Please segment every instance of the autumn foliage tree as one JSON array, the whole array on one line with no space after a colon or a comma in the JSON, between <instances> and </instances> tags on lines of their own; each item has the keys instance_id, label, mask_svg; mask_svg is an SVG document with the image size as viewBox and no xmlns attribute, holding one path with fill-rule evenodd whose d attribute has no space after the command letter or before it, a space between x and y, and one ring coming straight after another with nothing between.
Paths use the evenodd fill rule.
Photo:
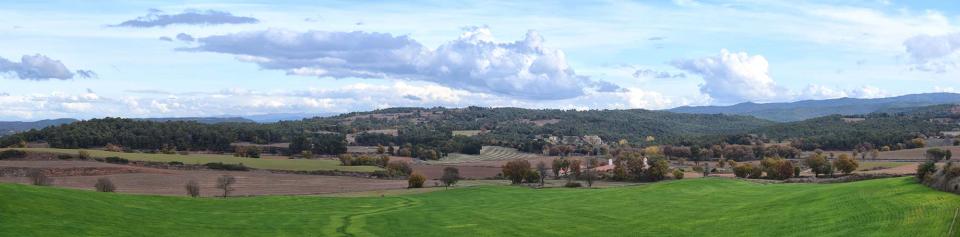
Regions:
<instances>
[{"instance_id":1,"label":"autumn foliage tree","mask_svg":"<svg viewBox=\"0 0 960 237\"><path fill-rule=\"evenodd\" d=\"M838 158L834 163L833 166L838 170L845 174L849 174L856 170L857 169L859 165L857 161L846 154L841 154Z\"/></svg>"},{"instance_id":2,"label":"autumn foliage tree","mask_svg":"<svg viewBox=\"0 0 960 237\"><path fill-rule=\"evenodd\" d=\"M510 180L512 184L519 184L529 175L526 173L531 172L531 164L526 160L519 160L508 161L505 165L502 166L502 175Z\"/></svg>"}]
</instances>

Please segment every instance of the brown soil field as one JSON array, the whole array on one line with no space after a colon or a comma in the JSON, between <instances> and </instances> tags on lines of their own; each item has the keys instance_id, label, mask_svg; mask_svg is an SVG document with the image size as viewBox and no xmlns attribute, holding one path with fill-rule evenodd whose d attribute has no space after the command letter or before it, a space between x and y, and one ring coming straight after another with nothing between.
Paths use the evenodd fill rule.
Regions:
<instances>
[{"instance_id":1,"label":"brown soil field","mask_svg":"<svg viewBox=\"0 0 960 237\"><path fill-rule=\"evenodd\" d=\"M217 178L223 175L233 175L237 182L231 195L241 196L262 195L291 195L320 194L397 189L404 189L407 185L406 180L391 180L360 178L355 177L285 174L272 173L264 171L240 172L201 170L197 171L181 170L166 170L81 161L0 161L0 168L20 167L39 168L49 172L65 169L90 168L103 169L124 169L131 172L109 172L78 176L74 173L52 173L52 185L62 187L91 190L99 177L107 177L117 186L117 192L164 195L185 195L184 185L192 179L200 183L202 196L213 196L222 193L215 185ZM29 179L21 176L16 177L6 176L0 178L0 182L29 183Z\"/></svg>"},{"instance_id":2,"label":"brown soil field","mask_svg":"<svg viewBox=\"0 0 960 237\"><path fill-rule=\"evenodd\" d=\"M949 149L954 154L960 154L960 146L950 146L948 147L932 147L913 149L908 149L893 151L885 152L881 152L877 160L922 160L926 159L924 155L927 149L934 148ZM868 159L869 161L869 154Z\"/></svg>"}]
</instances>

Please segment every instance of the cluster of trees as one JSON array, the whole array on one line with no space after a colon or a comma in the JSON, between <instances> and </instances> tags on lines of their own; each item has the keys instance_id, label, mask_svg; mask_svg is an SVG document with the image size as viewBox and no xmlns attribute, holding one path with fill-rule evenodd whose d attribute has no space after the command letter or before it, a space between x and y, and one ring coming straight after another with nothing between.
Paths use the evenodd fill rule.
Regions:
<instances>
[{"instance_id":1,"label":"cluster of trees","mask_svg":"<svg viewBox=\"0 0 960 237\"><path fill-rule=\"evenodd\" d=\"M337 157L343 166L370 166L387 167L390 161L390 157L385 155L374 156L364 155L341 154Z\"/></svg>"}]
</instances>

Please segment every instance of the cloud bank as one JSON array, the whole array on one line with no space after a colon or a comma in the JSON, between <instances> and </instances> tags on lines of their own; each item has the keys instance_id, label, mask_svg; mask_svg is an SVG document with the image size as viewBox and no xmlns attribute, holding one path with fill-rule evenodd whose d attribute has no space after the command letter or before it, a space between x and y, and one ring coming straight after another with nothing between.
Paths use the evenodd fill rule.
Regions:
<instances>
[{"instance_id":1,"label":"cloud bank","mask_svg":"<svg viewBox=\"0 0 960 237\"><path fill-rule=\"evenodd\" d=\"M543 38L536 31L529 31L523 39L512 42L495 42L488 27L470 27L458 38L431 49L406 36L356 31L352 32L334 32L314 31L300 32L276 29L210 36L197 39L199 46L182 50L212 52L236 55L240 61L256 63L263 69L283 70L292 75L338 78L385 78L432 82L449 87L475 92L504 95L516 98L542 100L575 98L583 95L588 91L612 92L624 89L612 83L593 80L588 77L576 74L567 62L565 54L561 51L545 47Z\"/></svg>"},{"instance_id":2,"label":"cloud bank","mask_svg":"<svg viewBox=\"0 0 960 237\"><path fill-rule=\"evenodd\" d=\"M251 24L260 22L257 18L249 17L235 16L228 12L213 10L187 10L178 14L166 14L161 10L151 9L147 15L128 20L113 26L116 27L133 27L138 28L161 27L176 24L199 25L237 24Z\"/></svg>"},{"instance_id":3,"label":"cloud bank","mask_svg":"<svg viewBox=\"0 0 960 237\"><path fill-rule=\"evenodd\" d=\"M61 61L52 59L44 55L37 54L33 55L26 55L22 56L20 62L14 62L0 57L0 73L7 73L12 74L14 78L26 80L39 80L58 79L62 80L71 79L75 77L86 78L97 77L95 72L88 70L80 70L72 71L65 66Z\"/></svg>"}]
</instances>

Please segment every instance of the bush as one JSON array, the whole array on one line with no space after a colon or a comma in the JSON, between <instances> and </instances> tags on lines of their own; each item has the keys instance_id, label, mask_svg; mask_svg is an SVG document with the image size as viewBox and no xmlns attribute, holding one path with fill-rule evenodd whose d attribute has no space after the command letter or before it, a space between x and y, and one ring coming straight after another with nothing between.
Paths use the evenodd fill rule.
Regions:
<instances>
[{"instance_id":1,"label":"bush","mask_svg":"<svg viewBox=\"0 0 960 237\"><path fill-rule=\"evenodd\" d=\"M923 182L929 176L935 173L937 169L936 164L937 163L930 161L928 161L918 166L916 174L918 181Z\"/></svg>"},{"instance_id":2,"label":"bush","mask_svg":"<svg viewBox=\"0 0 960 237\"><path fill-rule=\"evenodd\" d=\"M564 187L571 188L577 188L582 187L582 184L578 182L569 182L565 184Z\"/></svg>"},{"instance_id":3,"label":"bush","mask_svg":"<svg viewBox=\"0 0 960 237\"><path fill-rule=\"evenodd\" d=\"M648 181L659 181L664 179L669 171L669 163L664 159L657 159L654 161L649 163L649 167L644 173Z\"/></svg>"},{"instance_id":4,"label":"bush","mask_svg":"<svg viewBox=\"0 0 960 237\"><path fill-rule=\"evenodd\" d=\"M801 169L798 165L797 167L794 167L794 177L799 177L801 173Z\"/></svg>"},{"instance_id":5,"label":"bush","mask_svg":"<svg viewBox=\"0 0 960 237\"><path fill-rule=\"evenodd\" d=\"M123 150L124 149L120 146L110 143L109 143L105 146L105 150L107 151L116 152L122 152Z\"/></svg>"},{"instance_id":6,"label":"bush","mask_svg":"<svg viewBox=\"0 0 960 237\"><path fill-rule=\"evenodd\" d=\"M539 173L533 170L528 170L524 180L527 183L539 183L540 179L540 177Z\"/></svg>"},{"instance_id":7,"label":"bush","mask_svg":"<svg viewBox=\"0 0 960 237\"><path fill-rule=\"evenodd\" d=\"M845 174L849 174L856 170L859 165L857 161L854 159L850 157L845 154L841 154L838 159L834 162L834 167Z\"/></svg>"},{"instance_id":8,"label":"bush","mask_svg":"<svg viewBox=\"0 0 960 237\"><path fill-rule=\"evenodd\" d=\"M414 173L409 176L408 181L408 188L422 188L425 181L426 181L426 177L423 175L418 173Z\"/></svg>"},{"instance_id":9,"label":"bush","mask_svg":"<svg viewBox=\"0 0 960 237\"><path fill-rule=\"evenodd\" d=\"M103 160L108 163L119 164L128 164L129 162L129 160L123 158L117 157L107 157Z\"/></svg>"},{"instance_id":10,"label":"bush","mask_svg":"<svg viewBox=\"0 0 960 237\"><path fill-rule=\"evenodd\" d=\"M409 175L412 173L412 169L409 163L405 161L401 161L397 160L399 161L390 161L387 165L386 170L388 175L391 176L404 176Z\"/></svg>"},{"instance_id":11,"label":"bush","mask_svg":"<svg viewBox=\"0 0 960 237\"><path fill-rule=\"evenodd\" d=\"M250 169L242 164L244 163L236 164L225 164L221 162L218 162L214 163L208 163L204 165L209 169L218 170L239 171L246 171Z\"/></svg>"},{"instance_id":12,"label":"bush","mask_svg":"<svg viewBox=\"0 0 960 237\"><path fill-rule=\"evenodd\" d=\"M88 151L87 151L82 150L78 152L78 156L77 157L81 160L87 160L92 158L92 157Z\"/></svg>"},{"instance_id":13,"label":"bush","mask_svg":"<svg viewBox=\"0 0 960 237\"><path fill-rule=\"evenodd\" d=\"M674 170L673 173L674 178L677 179L683 179L684 177L684 172L680 170Z\"/></svg>"},{"instance_id":14,"label":"bush","mask_svg":"<svg viewBox=\"0 0 960 237\"><path fill-rule=\"evenodd\" d=\"M511 181L512 184L520 184L527 176L531 169L531 166L529 162L525 160L514 160L510 161L502 167L502 174Z\"/></svg>"},{"instance_id":15,"label":"bush","mask_svg":"<svg viewBox=\"0 0 960 237\"><path fill-rule=\"evenodd\" d=\"M190 180L185 186L188 195L192 197L196 197L200 196L200 186L198 182L194 180Z\"/></svg>"},{"instance_id":16,"label":"bush","mask_svg":"<svg viewBox=\"0 0 960 237\"><path fill-rule=\"evenodd\" d=\"M737 165L737 166L733 168L734 173L736 177L743 178L747 178L750 174L754 168L753 169L753 165L748 163L744 163L744 164Z\"/></svg>"},{"instance_id":17,"label":"bush","mask_svg":"<svg viewBox=\"0 0 960 237\"><path fill-rule=\"evenodd\" d=\"M73 158L73 156L68 154L59 154L57 157L58 159L63 160L68 160Z\"/></svg>"},{"instance_id":18,"label":"bush","mask_svg":"<svg viewBox=\"0 0 960 237\"><path fill-rule=\"evenodd\" d=\"M183 162L175 161L171 161L167 163L168 165L181 166L185 164Z\"/></svg>"},{"instance_id":19,"label":"bush","mask_svg":"<svg viewBox=\"0 0 960 237\"><path fill-rule=\"evenodd\" d=\"M108 178L103 177L98 179L95 185L96 191L101 192L114 192L116 188L115 187L111 180Z\"/></svg>"},{"instance_id":20,"label":"bush","mask_svg":"<svg viewBox=\"0 0 960 237\"><path fill-rule=\"evenodd\" d=\"M39 169L33 169L28 172L27 177L30 178L31 182L33 185L42 186L48 186L52 183L52 179L47 176Z\"/></svg>"},{"instance_id":21,"label":"bush","mask_svg":"<svg viewBox=\"0 0 960 237\"><path fill-rule=\"evenodd\" d=\"M19 150L6 150L1 152L0 153L0 160L6 159L17 158L23 158L27 155L25 151Z\"/></svg>"}]
</instances>

